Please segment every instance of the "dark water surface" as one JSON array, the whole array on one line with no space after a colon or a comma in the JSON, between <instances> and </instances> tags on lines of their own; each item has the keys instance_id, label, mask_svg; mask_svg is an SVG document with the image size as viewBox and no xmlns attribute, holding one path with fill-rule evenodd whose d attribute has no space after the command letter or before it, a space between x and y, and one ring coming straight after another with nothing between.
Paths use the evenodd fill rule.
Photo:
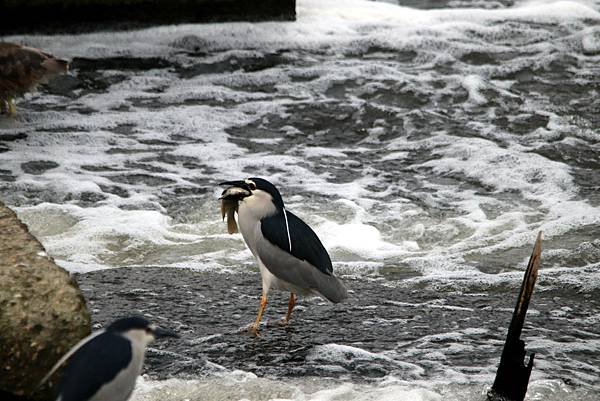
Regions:
<instances>
[{"instance_id":1,"label":"dark water surface","mask_svg":"<svg viewBox=\"0 0 600 401\"><path fill-rule=\"evenodd\" d=\"M351 296L344 304L332 305L317 298L301 299L291 324L284 328L278 324L287 307L286 297L281 293L271 297L260 337L254 338L246 332L246 326L253 321L258 306L260 290L258 274L225 274L156 267L105 270L76 276L93 313L93 321L103 326L125 311L144 315L165 326L175 328L183 338L153 345L148 354L147 372L152 379L212 377L216 372L241 370L275 380L291 380L307 376L336 382L373 383L390 376L401 382L429 382L449 375L460 383L470 377L493 378L518 290L507 285L500 285L467 291L437 290L423 286L407 287L396 272L382 271L378 277L346 277ZM523 335L530 351L537 353L536 369L547 369L565 378L565 384L574 388L593 384L597 379L598 354L590 351L585 344L597 342L600 335L597 325L581 323L598 314L600 293L577 294L556 290L536 292ZM544 352L550 342L561 348L550 354ZM451 399L461 397L459 392L445 395ZM479 382L477 389L484 391L487 383ZM468 395L477 400L477 393Z\"/></svg>"},{"instance_id":2,"label":"dark water surface","mask_svg":"<svg viewBox=\"0 0 600 401\"><path fill-rule=\"evenodd\" d=\"M278 294L271 298L260 337L256 339L243 329L254 320L260 298L259 274L220 274L151 267L98 271L76 277L94 313L94 322L104 325L126 310L153 317L156 321L174 328L183 336L182 340L172 340L168 348L174 354L151 353L149 366L151 374L164 378L176 373L196 374L202 372L206 359L229 368L248 370L261 375L282 376L314 375L338 378L345 377L361 381L393 374L406 379L434 377L442 373L434 360L428 358L438 350L445 361L464 374L486 373L490 364L497 363L518 290L505 287L491 288L484 292L433 291L427 288L406 288L391 275L383 273L380 277L346 279L352 294L345 304L333 305L314 297L301 300L290 327L280 327L279 322L287 307L286 295ZM579 297L562 294L558 291L541 291L536 294L524 337L532 352L536 351L536 341L544 338L548 330L562 333L551 340L563 344L563 351L572 351L573 364L588 366L588 371L580 371L581 377L594 375L598 359L579 347L582 339L593 340L598 338L598 330L593 327L576 327L568 322L595 313L599 306L598 292ZM315 352L315 347L336 344L358 347L375 354L394 349L398 354L377 357L342 348L338 351L343 358L327 360L327 351ZM551 311L544 317L535 305Z\"/></svg>"}]
</instances>

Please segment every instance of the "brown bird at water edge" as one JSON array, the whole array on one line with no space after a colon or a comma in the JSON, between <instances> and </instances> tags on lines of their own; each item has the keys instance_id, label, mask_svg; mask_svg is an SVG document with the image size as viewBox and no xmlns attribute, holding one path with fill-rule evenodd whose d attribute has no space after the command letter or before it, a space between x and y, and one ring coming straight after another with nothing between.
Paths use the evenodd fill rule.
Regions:
<instances>
[{"instance_id":1,"label":"brown bird at water edge","mask_svg":"<svg viewBox=\"0 0 600 401\"><path fill-rule=\"evenodd\" d=\"M0 114L7 113L13 117L16 113L15 98L35 89L38 84L44 82L51 76L68 72L68 61L59 59L38 49L11 43L0 42Z\"/></svg>"}]
</instances>

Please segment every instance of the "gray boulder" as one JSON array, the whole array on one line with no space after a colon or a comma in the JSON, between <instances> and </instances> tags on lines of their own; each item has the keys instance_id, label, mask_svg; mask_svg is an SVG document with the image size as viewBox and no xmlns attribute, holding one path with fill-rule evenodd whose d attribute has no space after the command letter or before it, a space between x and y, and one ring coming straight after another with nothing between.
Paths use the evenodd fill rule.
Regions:
<instances>
[{"instance_id":1,"label":"gray boulder","mask_svg":"<svg viewBox=\"0 0 600 401\"><path fill-rule=\"evenodd\" d=\"M0 202L0 395L3 400L10 397L38 400L50 399L56 384L56 378L36 391L37 384L61 356L83 337L89 334L91 329L90 318L85 302L76 283L65 270L54 263L37 239L30 234L27 228L17 217L14 212Z\"/></svg>"}]
</instances>

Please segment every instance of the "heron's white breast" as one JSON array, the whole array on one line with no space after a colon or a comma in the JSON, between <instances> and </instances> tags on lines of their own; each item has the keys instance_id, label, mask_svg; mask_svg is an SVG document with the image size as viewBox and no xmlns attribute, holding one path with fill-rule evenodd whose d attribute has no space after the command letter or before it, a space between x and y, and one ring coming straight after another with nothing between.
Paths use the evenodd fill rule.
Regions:
<instances>
[{"instance_id":1,"label":"heron's white breast","mask_svg":"<svg viewBox=\"0 0 600 401\"><path fill-rule=\"evenodd\" d=\"M238 211L238 223L239 229L248 247L255 257L256 255L256 245L258 241L262 235L260 228L260 220L258 219L249 211L247 206L245 206L244 202L241 202Z\"/></svg>"},{"instance_id":2,"label":"heron's white breast","mask_svg":"<svg viewBox=\"0 0 600 401\"><path fill-rule=\"evenodd\" d=\"M259 190L255 190L251 196L245 198L240 202L238 210L238 223L240 231L247 245L252 253L256 256L256 245L258 241L264 239L260 227L260 220L265 217L271 216L278 211L272 201L271 195L266 192Z\"/></svg>"}]
</instances>

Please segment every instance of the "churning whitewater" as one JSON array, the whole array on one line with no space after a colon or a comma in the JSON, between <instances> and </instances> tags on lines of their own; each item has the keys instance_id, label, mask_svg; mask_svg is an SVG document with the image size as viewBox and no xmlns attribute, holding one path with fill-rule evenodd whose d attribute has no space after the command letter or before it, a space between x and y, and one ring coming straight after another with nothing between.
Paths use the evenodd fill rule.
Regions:
<instances>
[{"instance_id":1,"label":"churning whitewater","mask_svg":"<svg viewBox=\"0 0 600 401\"><path fill-rule=\"evenodd\" d=\"M542 265L523 338L537 357L528 400L597 400L600 389L600 149L599 118L600 1L450 1L402 6L390 2L315 0L297 0L297 22L238 23L168 26L128 32L4 38L42 48L72 62L71 75L57 78L39 93L22 100L17 120L0 119L0 197L17 212L59 264L76 274L97 323L104 324L126 307L157 319L176 319L184 340L174 349L150 348L146 374L139 382L133 400L373 400L481 400L492 383L516 295L537 231L545 232ZM334 307L316 298L302 300L291 330L269 329L273 334L254 343L239 332L255 315L260 289L257 266L239 234L230 236L218 210L219 182L249 176L265 177L277 185L289 209L313 227L331 255L335 271L350 288L350 300ZM285 293L278 293L266 317L274 322L285 309Z\"/></svg>"}]
</instances>

